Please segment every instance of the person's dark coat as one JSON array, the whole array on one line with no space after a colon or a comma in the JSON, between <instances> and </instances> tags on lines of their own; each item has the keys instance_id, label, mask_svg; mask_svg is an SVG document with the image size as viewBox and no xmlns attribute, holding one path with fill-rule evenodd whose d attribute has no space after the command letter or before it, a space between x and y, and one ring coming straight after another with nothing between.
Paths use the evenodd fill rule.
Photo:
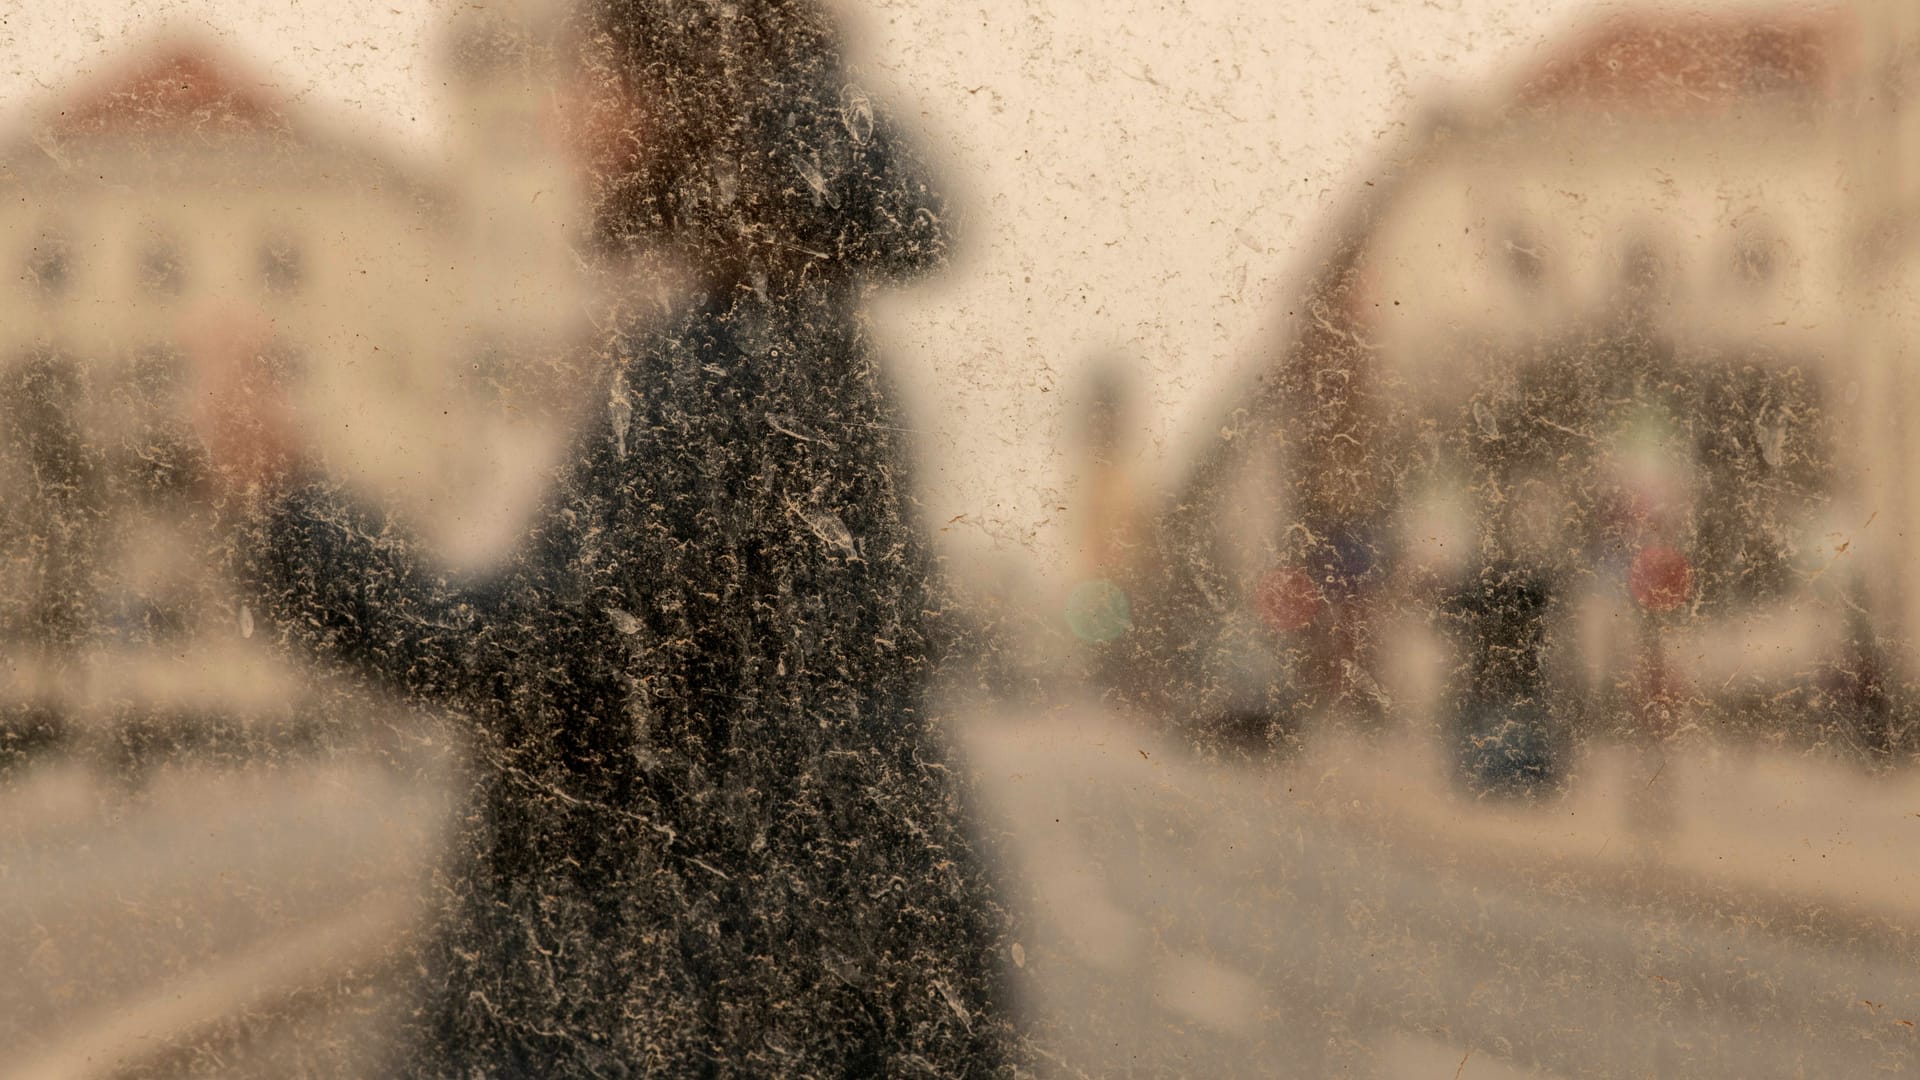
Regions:
<instances>
[{"instance_id":1,"label":"person's dark coat","mask_svg":"<svg viewBox=\"0 0 1920 1080\"><path fill-rule=\"evenodd\" d=\"M451 589L384 520L317 482L298 486L262 521L256 578L282 635L471 719L480 789L446 890L452 904L432 978L443 983L414 1072L438 1075L996 1075L1009 1068L1012 1039L1000 969L1004 916L962 817L959 786L927 704L934 608L927 541L908 509L907 449L855 311L856 265L904 269L939 257L939 205L879 132L852 148L839 175L843 200L819 241L829 254L815 271L716 288L667 326L619 338L619 388L580 443L533 538L483 590Z\"/></svg>"}]
</instances>

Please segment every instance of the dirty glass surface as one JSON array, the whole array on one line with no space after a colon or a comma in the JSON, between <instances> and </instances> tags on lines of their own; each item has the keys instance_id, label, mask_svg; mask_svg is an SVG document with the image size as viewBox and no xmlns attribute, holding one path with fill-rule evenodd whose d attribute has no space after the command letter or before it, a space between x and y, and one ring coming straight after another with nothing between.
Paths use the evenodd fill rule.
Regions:
<instances>
[{"instance_id":1,"label":"dirty glass surface","mask_svg":"<svg viewBox=\"0 0 1920 1080\"><path fill-rule=\"evenodd\" d=\"M1911 411L1920 334L1920 14L1896 0L1023 3L981 7L865 0L336 0L331 4L86 1L0 9L0 1077L757 1076L1840 1077L1920 1075L1920 793Z\"/></svg>"}]
</instances>

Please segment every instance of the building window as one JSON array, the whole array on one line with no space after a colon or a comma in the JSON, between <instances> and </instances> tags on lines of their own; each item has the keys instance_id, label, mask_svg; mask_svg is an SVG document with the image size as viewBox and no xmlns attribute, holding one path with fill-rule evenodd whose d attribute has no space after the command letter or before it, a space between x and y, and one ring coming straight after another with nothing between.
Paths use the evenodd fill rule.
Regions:
<instances>
[{"instance_id":1,"label":"building window","mask_svg":"<svg viewBox=\"0 0 1920 1080\"><path fill-rule=\"evenodd\" d=\"M185 284L184 258L178 244L170 239L162 237L149 241L141 253L138 263L141 287L150 294L170 297L177 296L183 291Z\"/></svg>"},{"instance_id":2,"label":"building window","mask_svg":"<svg viewBox=\"0 0 1920 1080\"><path fill-rule=\"evenodd\" d=\"M1516 227L1508 230L1503 251L1506 272L1511 282L1523 292L1532 293L1541 290L1545 279L1545 260L1543 246L1539 238L1527 229Z\"/></svg>"},{"instance_id":3,"label":"building window","mask_svg":"<svg viewBox=\"0 0 1920 1080\"><path fill-rule=\"evenodd\" d=\"M1639 235L1624 246L1621 258L1621 294L1628 306L1636 308L1663 301L1672 287L1671 266L1667 251L1649 235Z\"/></svg>"},{"instance_id":4,"label":"building window","mask_svg":"<svg viewBox=\"0 0 1920 1080\"><path fill-rule=\"evenodd\" d=\"M1761 289L1772 283L1778 276L1782 254L1782 244L1769 230L1751 228L1742 231L1735 240L1731 256L1731 270L1734 280L1748 289Z\"/></svg>"},{"instance_id":5,"label":"building window","mask_svg":"<svg viewBox=\"0 0 1920 1080\"><path fill-rule=\"evenodd\" d=\"M506 398L511 371L512 354L504 342L490 338L474 348L466 382L469 392L477 399L485 401L498 401Z\"/></svg>"},{"instance_id":6,"label":"building window","mask_svg":"<svg viewBox=\"0 0 1920 1080\"><path fill-rule=\"evenodd\" d=\"M297 292L305 282L306 270L303 250L297 242L285 236L276 236L268 239L261 246L258 260L260 277L268 293L283 295Z\"/></svg>"},{"instance_id":7,"label":"building window","mask_svg":"<svg viewBox=\"0 0 1920 1080\"><path fill-rule=\"evenodd\" d=\"M65 295L71 281L72 271L70 249L64 240L52 234L42 236L27 253L26 276L30 284L49 300Z\"/></svg>"},{"instance_id":8,"label":"building window","mask_svg":"<svg viewBox=\"0 0 1920 1080\"><path fill-rule=\"evenodd\" d=\"M156 344L140 351L133 358L129 372L131 385L140 400L148 403L171 400L188 384L188 373L184 359L174 348Z\"/></svg>"},{"instance_id":9,"label":"building window","mask_svg":"<svg viewBox=\"0 0 1920 1080\"><path fill-rule=\"evenodd\" d=\"M470 20L450 34L447 59L454 74L470 87L496 86L512 67L528 63L532 52L532 44L525 31L504 20L482 17Z\"/></svg>"},{"instance_id":10,"label":"building window","mask_svg":"<svg viewBox=\"0 0 1920 1080\"><path fill-rule=\"evenodd\" d=\"M116 458L122 490L134 502L152 505L169 504L188 497L205 469L199 442L186 422L185 399L192 377L182 353L166 345L153 345L135 353L131 358L122 392L134 419L121 436L121 451Z\"/></svg>"},{"instance_id":11,"label":"building window","mask_svg":"<svg viewBox=\"0 0 1920 1080\"><path fill-rule=\"evenodd\" d=\"M308 373L307 357L304 349L296 343L277 339L261 356L264 373L272 386L283 391L297 390L305 381Z\"/></svg>"}]
</instances>

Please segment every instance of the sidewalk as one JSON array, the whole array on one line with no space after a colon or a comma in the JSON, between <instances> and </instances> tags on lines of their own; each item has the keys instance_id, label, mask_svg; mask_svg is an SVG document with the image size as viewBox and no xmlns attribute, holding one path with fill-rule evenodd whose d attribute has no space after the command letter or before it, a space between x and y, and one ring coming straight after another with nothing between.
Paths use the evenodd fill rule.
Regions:
<instances>
[{"instance_id":1,"label":"sidewalk","mask_svg":"<svg viewBox=\"0 0 1920 1080\"><path fill-rule=\"evenodd\" d=\"M1289 777L1312 777L1299 795L1327 816L1369 825L1434 858L1493 860L1614 879L1621 884L1739 898L1758 915L1775 908L1819 912L1823 921L1874 924L1899 933L1920 932L1920 873L1913 856L1920 848L1920 771L1872 775L1834 754L1703 742L1655 749L1599 743L1581 752L1565 796L1524 805L1473 799L1451 786L1437 739L1401 734L1370 739L1323 734Z\"/></svg>"}]
</instances>

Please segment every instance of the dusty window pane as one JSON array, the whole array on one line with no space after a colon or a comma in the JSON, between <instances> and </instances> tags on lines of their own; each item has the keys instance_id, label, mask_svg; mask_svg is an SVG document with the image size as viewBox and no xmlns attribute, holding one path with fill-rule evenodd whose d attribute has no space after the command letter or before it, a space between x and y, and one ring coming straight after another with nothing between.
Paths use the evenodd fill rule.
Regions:
<instances>
[{"instance_id":1,"label":"dusty window pane","mask_svg":"<svg viewBox=\"0 0 1920 1080\"><path fill-rule=\"evenodd\" d=\"M405 0L140 6L81 0L0 15L0 460L0 971L0 1076L1870 1076L1920 1073L1920 918L1907 868L1917 828L1913 412L1920 21L1904 3L1062 3L1001 8L807 0Z\"/></svg>"}]
</instances>

